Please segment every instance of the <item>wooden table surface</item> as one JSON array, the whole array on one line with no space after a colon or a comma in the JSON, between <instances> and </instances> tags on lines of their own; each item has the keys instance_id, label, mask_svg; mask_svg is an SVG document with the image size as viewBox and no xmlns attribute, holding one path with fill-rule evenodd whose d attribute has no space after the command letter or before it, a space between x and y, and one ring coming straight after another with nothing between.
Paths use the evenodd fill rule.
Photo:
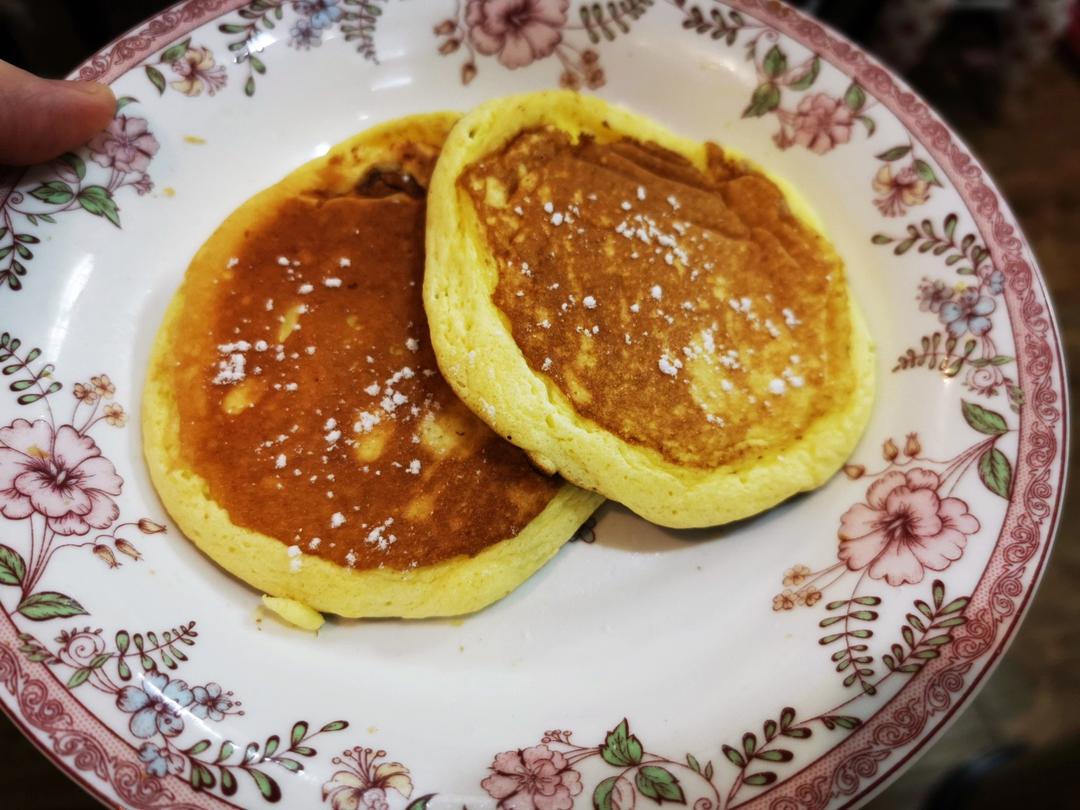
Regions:
<instances>
[{"instance_id":1,"label":"wooden table surface","mask_svg":"<svg viewBox=\"0 0 1080 810\"><path fill-rule=\"evenodd\" d=\"M1045 801L1031 806L1065 806L1076 794L1076 766L1053 770L1063 750L1075 755L1080 729L1080 544L1077 540L1080 505L1075 485L1067 498L1056 547L1040 591L1008 654L975 701L910 770L868 806L874 810L905 810L922 806L929 792L948 771L984 753L1012 742L1032 747L1031 767L1043 775L1019 779L1025 788L1042 788ZM1071 369L1080 368L1080 106L1080 87L1075 74L1058 62L1041 68L1006 120L989 125L961 102L943 102L945 111L997 181L1016 212L1042 266L1056 306ZM13 810L90 810L99 806L65 778L0 714L0 783L6 800L2 805ZM980 799L980 807L1005 806L1005 793L996 793L998 801ZM1077 402L1074 376L1072 402Z\"/></svg>"}]
</instances>

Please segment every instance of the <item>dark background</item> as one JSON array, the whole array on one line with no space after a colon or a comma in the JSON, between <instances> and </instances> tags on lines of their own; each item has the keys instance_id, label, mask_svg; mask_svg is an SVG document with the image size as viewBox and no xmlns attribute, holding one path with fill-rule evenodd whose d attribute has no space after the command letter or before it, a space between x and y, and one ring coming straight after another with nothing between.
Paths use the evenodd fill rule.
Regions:
<instances>
[{"instance_id":1,"label":"dark background","mask_svg":"<svg viewBox=\"0 0 1080 810\"><path fill-rule=\"evenodd\" d=\"M872 3L841 1L800 3L897 67L929 99L975 151L1010 201L1039 259L1055 302L1071 369L1080 367L1080 76L1080 4L1066 0L981 0ZM1076 537L1080 513L1074 486L1067 499L1055 549L1044 582L1012 646L978 697L912 768L867 806L872 810L1080 806L1080 545ZM100 47L169 3L131 0L0 0L0 59L43 75L60 78ZM13 810L90 810L99 806L65 778L3 717L0 721L0 804Z\"/></svg>"}]
</instances>

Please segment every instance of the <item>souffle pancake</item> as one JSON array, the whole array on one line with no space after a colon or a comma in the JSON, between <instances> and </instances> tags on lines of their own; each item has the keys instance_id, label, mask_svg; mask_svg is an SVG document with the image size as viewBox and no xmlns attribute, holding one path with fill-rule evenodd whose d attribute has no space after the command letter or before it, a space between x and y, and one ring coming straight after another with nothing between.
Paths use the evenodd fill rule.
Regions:
<instances>
[{"instance_id":1,"label":"souffle pancake","mask_svg":"<svg viewBox=\"0 0 1080 810\"><path fill-rule=\"evenodd\" d=\"M172 518L197 546L225 569L273 598L268 604L303 617L305 607L349 617L454 615L474 611L506 595L547 561L603 499L535 469L524 452L497 436L461 402L438 372L422 302L426 192L437 155L457 115L432 114L393 121L356 136L247 201L225 221L194 257L155 341L143 405L144 448L154 484Z\"/></svg>"},{"instance_id":2,"label":"souffle pancake","mask_svg":"<svg viewBox=\"0 0 1080 810\"><path fill-rule=\"evenodd\" d=\"M866 427L874 394L874 357L870 338L847 284L843 262L819 231L811 211L785 184L715 144L685 140L630 112L575 92L551 91L489 101L462 118L447 137L429 191L424 299L439 367L458 395L501 436L526 450L540 467L618 501L654 523L676 527L708 526L746 517L825 482L842 465Z\"/></svg>"}]
</instances>

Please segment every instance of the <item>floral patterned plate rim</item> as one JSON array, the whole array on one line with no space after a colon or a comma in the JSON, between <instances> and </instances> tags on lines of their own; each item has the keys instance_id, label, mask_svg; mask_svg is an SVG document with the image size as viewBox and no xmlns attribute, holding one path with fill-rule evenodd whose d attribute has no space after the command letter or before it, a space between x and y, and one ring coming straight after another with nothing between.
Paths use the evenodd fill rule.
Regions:
<instances>
[{"instance_id":1,"label":"floral patterned plate rim","mask_svg":"<svg viewBox=\"0 0 1080 810\"><path fill-rule=\"evenodd\" d=\"M903 83L850 43L785 5L764 0L572 2L568 0L187 0L161 13L88 60L77 75L111 82L119 99L115 121L85 147L46 165L0 177L0 660L0 703L19 728L70 776L111 807L253 807L570 809L692 804L695 809L852 807L877 792L924 748L983 683L1014 633L1046 564L1063 492L1068 433L1062 353L1053 315L1030 249L992 182L966 148ZM292 632L261 612L256 595L208 564L168 523L148 481L129 414L137 407L149 341L188 259L219 221L245 197L362 127L404 113L472 105L490 96L559 84L624 102L689 135L732 145L795 183L814 203L844 259L879 346L879 387L874 419L852 460L828 486L736 527L681 533L653 528L611 505L531 581L497 606L462 621L330 623L316 636Z\"/></svg>"}]
</instances>

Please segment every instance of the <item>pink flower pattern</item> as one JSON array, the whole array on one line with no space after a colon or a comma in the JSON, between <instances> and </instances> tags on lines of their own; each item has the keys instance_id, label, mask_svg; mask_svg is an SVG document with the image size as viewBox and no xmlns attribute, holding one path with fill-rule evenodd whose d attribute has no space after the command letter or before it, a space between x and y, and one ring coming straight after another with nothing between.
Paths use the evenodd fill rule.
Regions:
<instances>
[{"instance_id":1,"label":"pink flower pattern","mask_svg":"<svg viewBox=\"0 0 1080 810\"><path fill-rule=\"evenodd\" d=\"M159 146L157 139L149 132L146 119L119 115L109 124L107 128L89 141L88 145L93 161L106 168L113 168L122 172L145 172L153 156L157 153Z\"/></svg>"},{"instance_id":2,"label":"pink flower pattern","mask_svg":"<svg viewBox=\"0 0 1080 810\"><path fill-rule=\"evenodd\" d=\"M492 797L498 800L499 806L508 810L571 810L574 803L573 798L583 791L579 773L572 769L562 753L551 749L546 744L520 750L503 752L496 756L491 767L494 773L483 780L481 784Z\"/></svg>"},{"instance_id":3,"label":"pink flower pattern","mask_svg":"<svg viewBox=\"0 0 1080 810\"><path fill-rule=\"evenodd\" d=\"M872 579L883 579L891 586L921 582L927 569L940 572L961 557L968 537L980 530L980 523L968 510L967 504L962 499L939 496L940 477L935 473L921 467L906 472L892 471L881 476L867 490L866 501L850 508L841 518L839 558L853 571L865 570Z\"/></svg>"},{"instance_id":4,"label":"pink flower pattern","mask_svg":"<svg viewBox=\"0 0 1080 810\"><path fill-rule=\"evenodd\" d=\"M0 430L0 514L10 519L23 519L37 513L45 516L51 529L60 535L84 535L91 529L105 529L118 518L118 507L110 496L120 495L122 482L112 463L103 457L94 441L66 424L55 431L46 420L32 422L19 418L10 425Z\"/></svg>"},{"instance_id":5,"label":"pink flower pattern","mask_svg":"<svg viewBox=\"0 0 1080 810\"><path fill-rule=\"evenodd\" d=\"M785 113L781 119L784 124L779 132L774 136L774 140L782 150L796 143L819 155L824 154L838 145L846 143L850 140L855 114L842 100L833 98L824 93L817 93L801 99L794 113Z\"/></svg>"},{"instance_id":6,"label":"pink flower pattern","mask_svg":"<svg viewBox=\"0 0 1080 810\"><path fill-rule=\"evenodd\" d=\"M513 69L527 66L534 61L551 55L562 40L562 31L566 24L569 0L469 0L466 11L466 20L470 41L479 53L490 56L495 55L503 66Z\"/></svg>"}]
</instances>

